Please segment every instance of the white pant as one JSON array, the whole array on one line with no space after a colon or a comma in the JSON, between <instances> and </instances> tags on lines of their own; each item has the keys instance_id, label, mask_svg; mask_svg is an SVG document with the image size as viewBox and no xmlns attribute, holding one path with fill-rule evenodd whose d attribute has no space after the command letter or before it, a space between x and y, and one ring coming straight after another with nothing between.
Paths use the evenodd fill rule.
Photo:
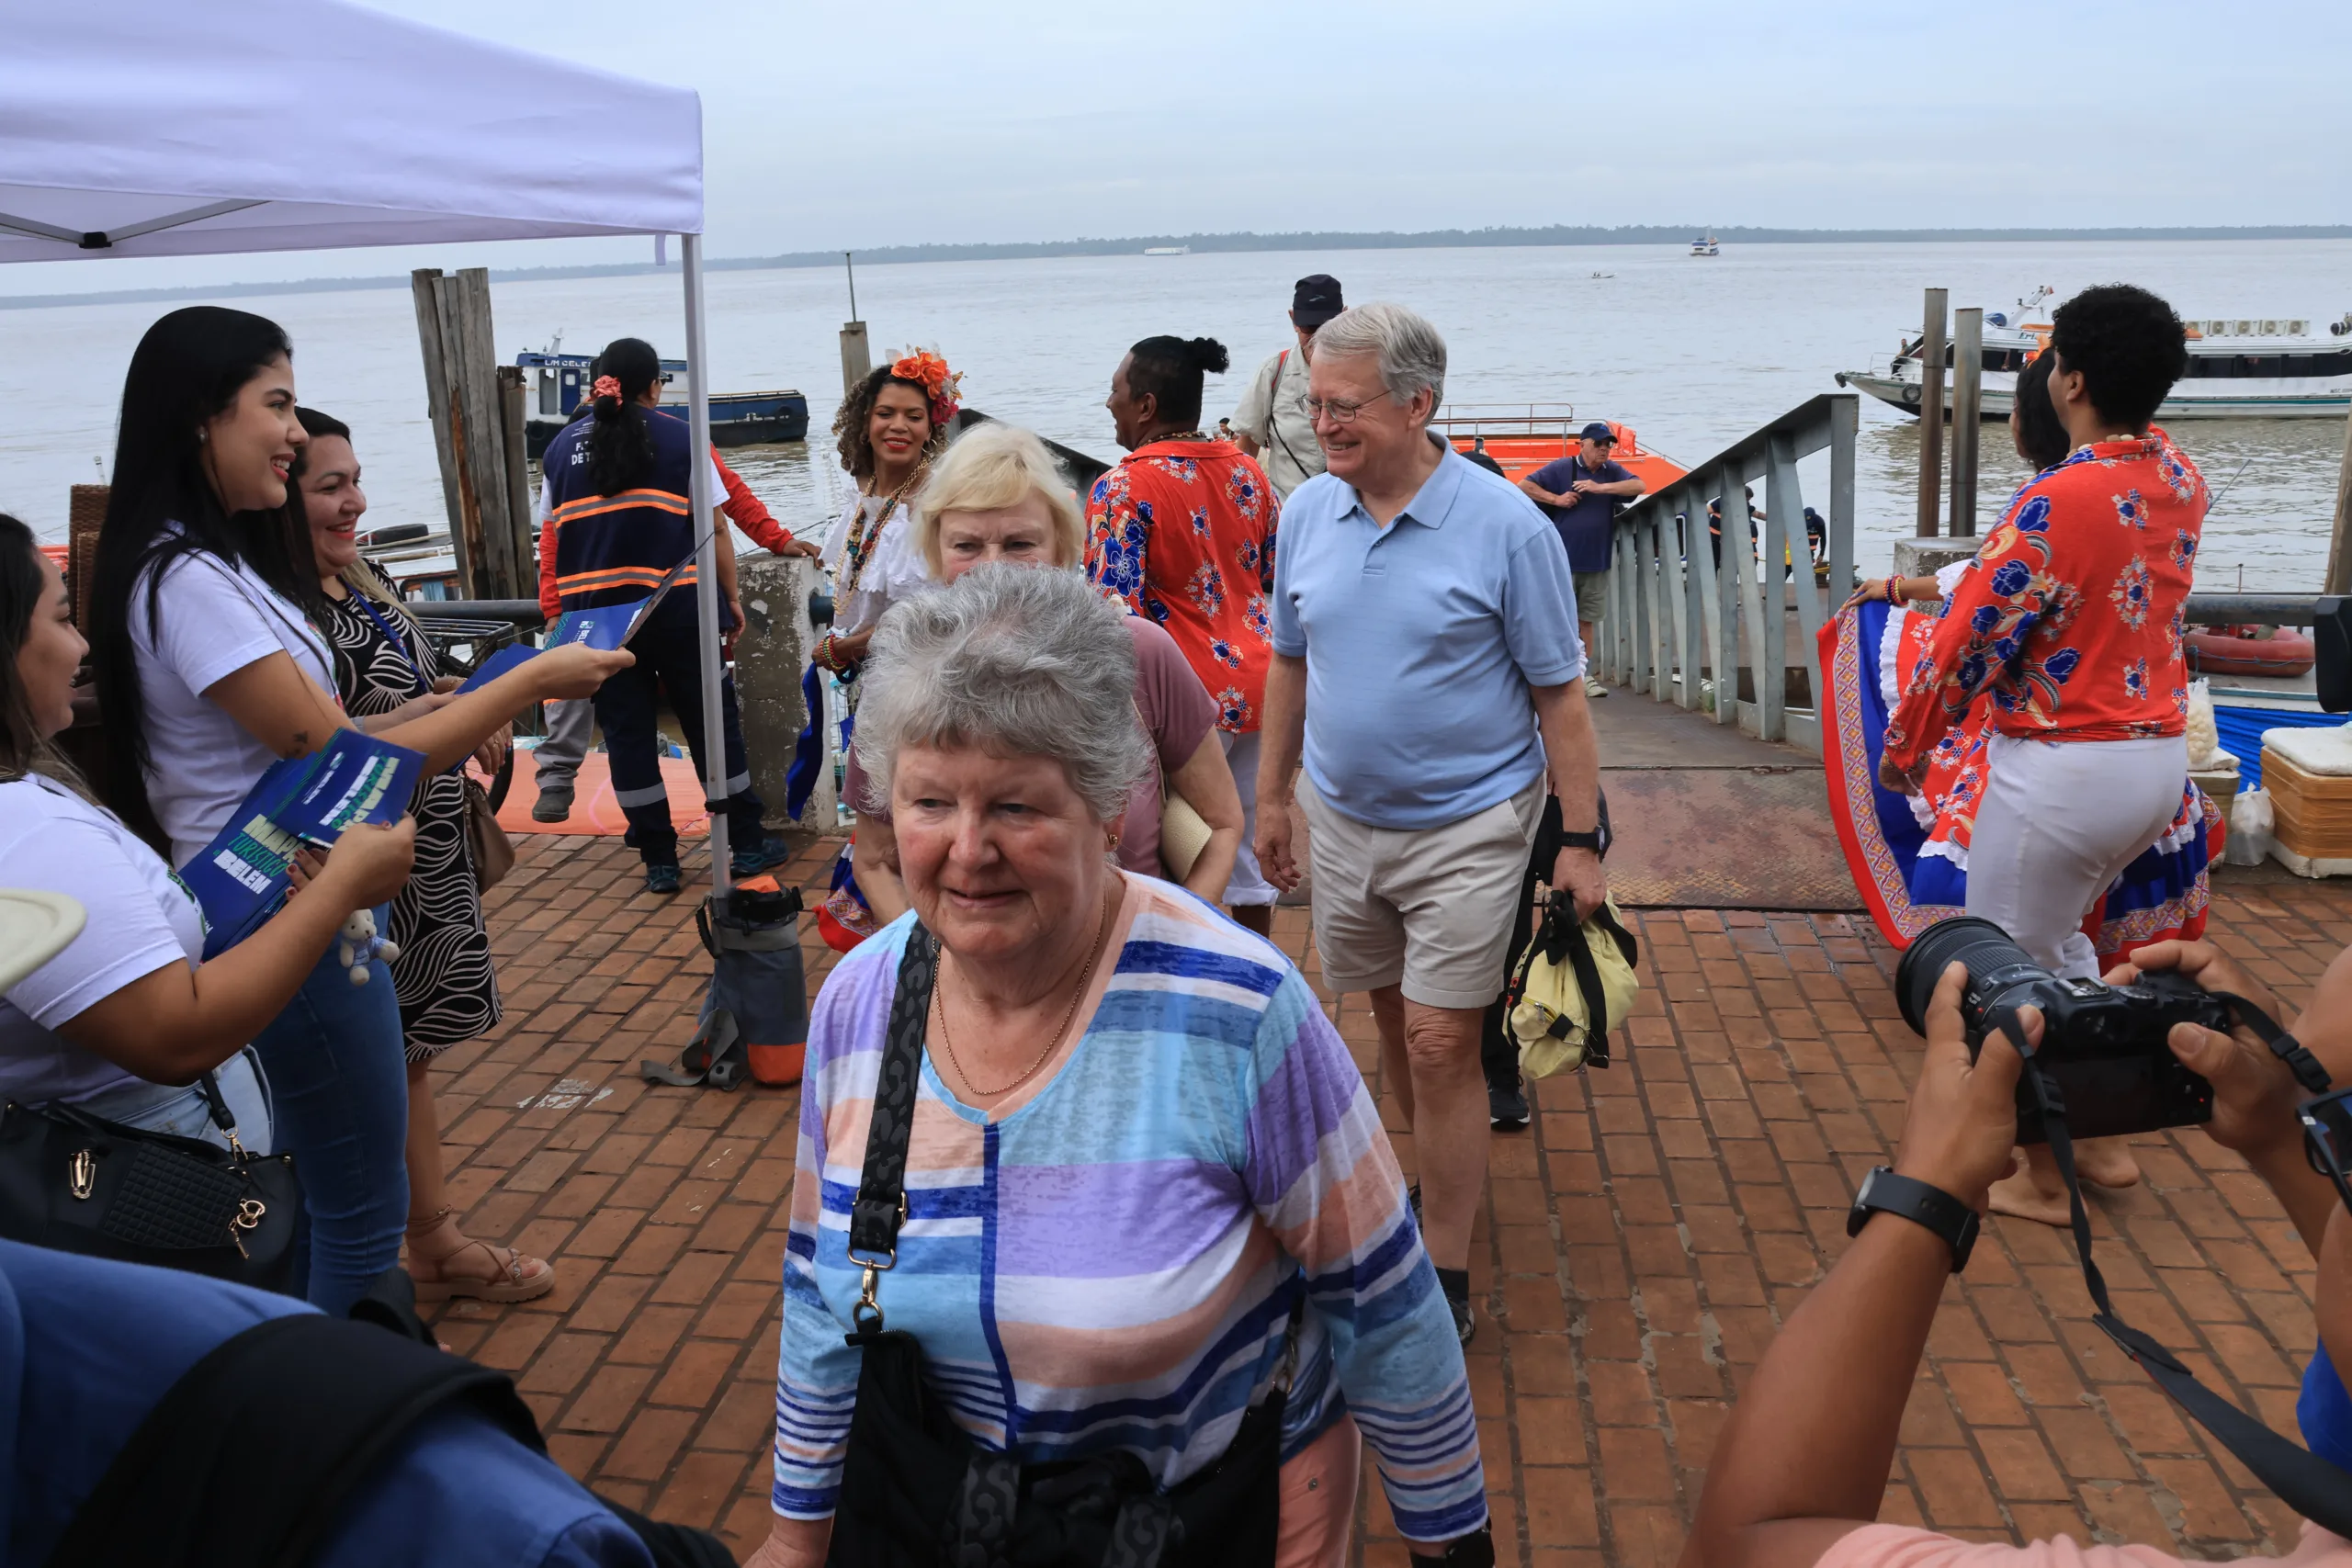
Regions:
<instances>
[{"instance_id":1,"label":"white pant","mask_svg":"<svg viewBox=\"0 0 2352 1568\"><path fill-rule=\"evenodd\" d=\"M2099 971L2094 945L2080 929L2084 918L2115 878L2162 835L2179 807L2188 754L2184 737L2138 740L2056 742L1996 735L1987 739L1988 784L1974 818L1967 860L1966 912L1999 924L2036 962L2064 976L2096 979Z\"/></svg>"},{"instance_id":2,"label":"white pant","mask_svg":"<svg viewBox=\"0 0 2352 1568\"><path fill-rule=\"evenodd\" d=\"M1278 899L1278 891L1264 876L1253 849L1257 814L1256 787L1261 750L1261 731L1238 735L1220 728L1216 733L1240 795L1244 820L1242 839L1223 902L1232 907L1273 905Z\"/></svg>"}]
</instances>

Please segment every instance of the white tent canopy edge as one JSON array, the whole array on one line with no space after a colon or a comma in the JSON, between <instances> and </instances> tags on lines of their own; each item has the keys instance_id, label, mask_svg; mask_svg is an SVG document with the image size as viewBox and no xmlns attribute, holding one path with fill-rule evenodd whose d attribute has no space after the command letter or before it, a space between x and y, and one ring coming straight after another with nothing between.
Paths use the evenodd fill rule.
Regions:
<instances>
[{"instance_id":1,"label":"white tent canopy edge","mask_svg":"<svg viewBox=\"0 0 2352 1568\"><path fill-rule=\"evenodd\" d=\"M698 95L475 39L336 0L86 0L74 6L0 0L0 262L199 254L603 235L680 234L688 361L705 366L701 111ZM714 893L729 887L716 536L697 549L706 769ZM705 375L692 379L688 412L695 450L710 446ZM715 516L707 464L690 463L693 515Z\"/></svg>"}]
</instances>

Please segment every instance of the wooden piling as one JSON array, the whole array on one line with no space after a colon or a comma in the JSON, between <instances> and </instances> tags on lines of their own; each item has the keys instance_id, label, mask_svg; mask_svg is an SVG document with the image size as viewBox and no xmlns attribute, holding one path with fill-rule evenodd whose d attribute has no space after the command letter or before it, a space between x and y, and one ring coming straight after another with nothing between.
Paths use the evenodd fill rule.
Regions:
<instances>
[{"instance_id":1,"label":"wooden piling","mask_svg":"<svg viewBox=\"0 0 2352 1568\"><path fill-rule=\"evenodd\" d=\"M511 543L519 581L517 597L536 597L537 570L535 528L537 503L529 484L526 434L529 401L524 371L518 367L502 365L496 367L503 423L503 451Z\"/></svg>"},{"instance_id":2,"label":"wooden piling","mask_svg":"<svg viewBox=\"0 0 2352 1568\"><path fill-rule=\"evenodd\" d=\"M2352 593L2352 420L2347 420L2345 443L2340 467L2330 548L2324 592L2330 594Z\"/></svg>"},{"instance_id":3,"label":"wooden piling","mask_svg":"<svg viewBox=\"0 0 2352 1568\"><path fill-rule=\"evenodd\" d=\"M1983 310L1979 306L1954 311L1954 367L1951 430L1950 536L1955 538L1972 537L1975 535L1979 443L1981 435Z\"/></svg>"},{"instance_id":4,"label":"wooden piling","mask_svg":"<svg viewBox=\"0 0 2352 1568\"><path fill-rule=\"evenodd\" d=\"M536 570L530 545L527 487L521 461L524 408L519 375L510 399L497 363L486 268L470 268L449 276L427 268L412 276L436 447L442 468L451 544L464 596L497 599L528 598L535 592Z\"/></svg>"},{"instance_id":5,"label":"wooden piling","mask_svg":"<svg viewBox=\"0 0 2352 1568\"><path fill-rule=\"evenodd\" d=\"M1920 348L1922 385L1919 412L1921 450L1916 535L1920 537L1936 537L1942 498L1943 443L1943 379L1946 347L1945 325L1948 303L1948 289L1928 288L1925 293L1923 337Z\"/></svg>"}]
</instances>

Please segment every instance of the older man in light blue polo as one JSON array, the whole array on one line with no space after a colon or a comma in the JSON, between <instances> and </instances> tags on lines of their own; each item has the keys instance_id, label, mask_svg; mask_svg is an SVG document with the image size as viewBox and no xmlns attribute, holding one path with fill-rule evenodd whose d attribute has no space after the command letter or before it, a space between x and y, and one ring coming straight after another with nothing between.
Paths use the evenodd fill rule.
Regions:
<instances>
[{"instance_id":1,"label":"older man in light blue polo","mask_svg":"<svg viewBox=\"0 0 2352 1568\"><path fill-rule=\"evenodd\" d=\"M1318 330L1307 403L1329 471L1304 482L1286 503L1271 614L1273 651L1265 700L1257 841L1262 867L1280 886L1297 885L1287 806L1304 750L1298 793L1311 830L1314 930L1325 978L1336 992L1369 992L1386 1072L1412 1124L1425 1239L1465 1344L1475 1328L1466 1283L1471 1228L1487 1174L1487 1104L1478 1050L1482 1012L1504 986L1510 928L1550 777L1567 840L1550 878L1587 914L1607 895L1597 835L1598 773L1569 564L1556 530L1512 484L1465 460L1428 428L1443 393L1445 344L1430 322L1396 304L1369 304L1343 312Z\"/></svg>"}]
</instances>

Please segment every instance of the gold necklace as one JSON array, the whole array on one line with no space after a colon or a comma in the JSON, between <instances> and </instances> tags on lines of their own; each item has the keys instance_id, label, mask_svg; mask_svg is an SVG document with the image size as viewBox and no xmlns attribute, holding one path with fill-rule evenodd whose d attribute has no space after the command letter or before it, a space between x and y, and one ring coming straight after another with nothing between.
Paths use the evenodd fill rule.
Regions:
<instances>
[{"instance_id":1,"label":"gold necklace","mask_svg":"<svg viewBox=\"0 0 2352 1568\"><path fill-rule=\"evenodd\" d=\"M1042 1050L1013 1080L996 1089L980 1089L962 1067L950 1041L943 987L934 987L933 1005L939 1026L940 1043L958 1077L976 1098L991 1100L1021 1087L1038 1070L1058 1046L1073 1021L1075 1010L1089 988L1092 974L1102 953L1116 908L1116 901L1106 897L1104 915L1077 987L1056 1031Z\"/></svg>"},{"instance_id":2,"label":"gold necklace","mask_svg":"<svg viewBox=\"0 0 2352 1568\"><path fill-rule=\"evenodd\" d=\"M844 552L843 572L845 580L839 591L839 597L845 601L855 592L865 568L878 545L880 535L906 496L927 479L928 461L924 458L889 499L884 510L869 529L865 526L863 506L859 507ZM863 492L863 499L872 499L878 491Z\"/></svg>"}]
</instances>

